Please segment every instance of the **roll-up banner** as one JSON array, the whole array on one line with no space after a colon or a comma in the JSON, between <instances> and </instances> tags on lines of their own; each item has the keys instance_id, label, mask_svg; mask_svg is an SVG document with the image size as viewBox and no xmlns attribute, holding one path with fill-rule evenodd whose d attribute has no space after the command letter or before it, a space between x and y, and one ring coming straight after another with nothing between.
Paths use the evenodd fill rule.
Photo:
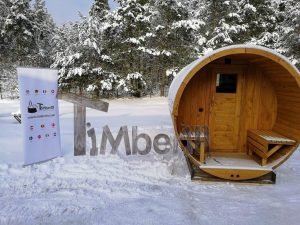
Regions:
<instances>
[{"instance_id":1,"label":"roll-up banner","mask_svg":"<svg viewBox=\"0 0 300 225\"><path fill-rule=\"evenodd\" d=\"M50 69L30 68L17 68L19 86L20 100L20 106L23 134L24 165L29 165L35 163L42 162L62 155L60 142L60 138L59 115L57 94L58 88L58 71Z\"/></svg>"}]
</instances>

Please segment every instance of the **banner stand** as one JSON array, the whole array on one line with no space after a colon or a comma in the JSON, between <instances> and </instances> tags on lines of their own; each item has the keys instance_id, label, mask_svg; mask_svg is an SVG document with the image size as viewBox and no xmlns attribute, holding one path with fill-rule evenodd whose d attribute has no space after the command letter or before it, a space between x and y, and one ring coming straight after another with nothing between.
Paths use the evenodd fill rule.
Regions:
<instances>
[{"instance_id":1,"label":"banner stand","mask_svg":"<svg viewBox=\"0 0 300 225\"><path fill-rule=\"evenodd\" d=\"M60 133L59 118L58 101L57 97L58 91L58 70L35 68L17 68L19 86L20 100L20 108L22 119L23 140L24 160L24 166L31 165L35 163L41 163L52 159L62 155L61 148Z\"/></svg>"}]
</instances>

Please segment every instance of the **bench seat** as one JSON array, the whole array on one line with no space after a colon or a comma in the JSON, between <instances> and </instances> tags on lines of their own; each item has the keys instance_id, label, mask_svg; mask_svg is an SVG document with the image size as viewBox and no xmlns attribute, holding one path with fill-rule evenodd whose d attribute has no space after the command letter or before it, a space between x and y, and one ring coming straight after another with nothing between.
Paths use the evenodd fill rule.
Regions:
<instances>
[{"instance_id":1,"label":"bench seat","mask_svg":"<svg viewBox=\"0 0 300 225\"><path fill-rule=\"evenodd\" d=\"M261 164L262 166L266 165L269 157L271 156L283 147L288 145L292 145L296 144L296 141L286 137L273 131L267 130L248 130L247 137L248 154L251 156L253 152L258 156L261 158Z\"/></svg>"}]
</instances>

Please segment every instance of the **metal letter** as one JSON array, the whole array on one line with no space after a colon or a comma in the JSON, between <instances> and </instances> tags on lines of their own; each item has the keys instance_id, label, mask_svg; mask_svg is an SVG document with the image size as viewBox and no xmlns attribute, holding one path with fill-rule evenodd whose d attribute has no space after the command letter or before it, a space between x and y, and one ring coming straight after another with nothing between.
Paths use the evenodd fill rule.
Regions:
<instances>
[{"instance_id":1,"label":"metal letter","mask_svg":"<svg viewBox=\"0 0 300 225\"><path fill-rule=\"evenodd\" d=\"M87 133L88 137L90 137L92 142L92 148L90 150L90 154L91 156L95 156L98 155L98 148L96 146L96 139L95 130L96 129L92 128L88 130Z\"/></svg>"},{"instance_id":2,"label":"metal letter","mask_svg":"<svg viewBox=\"0 0 300 225\"><path fill-rule=\"evenodd\" d=\"M171 144L169 136L165 134L157 134L159 135L155 136L153 143L154 149L156 153L161 154L165 154L169 152L171 148ZM165 146L165 148L164 149L160 149L160 146ZM160 139L164 139L164 141L163 142L159 142Z\"/></svg>"},{"instance_id":3,"label":"metal letter","mask_svg":"<svg viewBox=\"0 0 300 225\"><path fill-rule=\"evenodd\" d=\"M137 135L137 126L133 126L132 129L132 154L136 154L139 153L140 155L144 155L148 154L151 150L151 141L150 137L146 134L142 133L142 134ZM141 137L142 138L146 141L146 146L144 150L140 150L138 147L138 141Z\"/></svg>"},{"instance_id":4,"label":"metal letter","mask_svg":"<svg viewBox=\"0 0 300 225\"><path fill-rule=\"evenodd\" d=\"M108 126L105 126L103 129L101 144L100 149L100 154L105 154L105 150L107 142L107 138L108 139L110 144L112 147L111 154L116 154L122 138L123 136L124 138L125 147L126 151L126 155L130 155L131 154L131 150L130 145L128 131L127 126L122 126L119 131L117 136L115 140Z\"/></svg>"}]
</instances>

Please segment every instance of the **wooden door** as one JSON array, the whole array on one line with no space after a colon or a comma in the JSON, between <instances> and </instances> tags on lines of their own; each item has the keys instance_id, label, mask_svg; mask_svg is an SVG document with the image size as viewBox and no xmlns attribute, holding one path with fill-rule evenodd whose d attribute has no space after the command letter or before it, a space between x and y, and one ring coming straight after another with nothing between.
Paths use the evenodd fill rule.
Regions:
<instances>
[{"instance_id":1,"label":"wooden door","mask_svg":"<svg viewBox=\"0 0 300 225\"><path fill-rule=\"evenodd\" d=\"M212 98L209 129L210 135L210 147L211 151L216 152L238 152L239 124L240 120L241 92L242 70L225 68L225 69L219 68L221 69L215 69L212 71L213 75L212 84Z\"/></svg>"}]
</instances>

